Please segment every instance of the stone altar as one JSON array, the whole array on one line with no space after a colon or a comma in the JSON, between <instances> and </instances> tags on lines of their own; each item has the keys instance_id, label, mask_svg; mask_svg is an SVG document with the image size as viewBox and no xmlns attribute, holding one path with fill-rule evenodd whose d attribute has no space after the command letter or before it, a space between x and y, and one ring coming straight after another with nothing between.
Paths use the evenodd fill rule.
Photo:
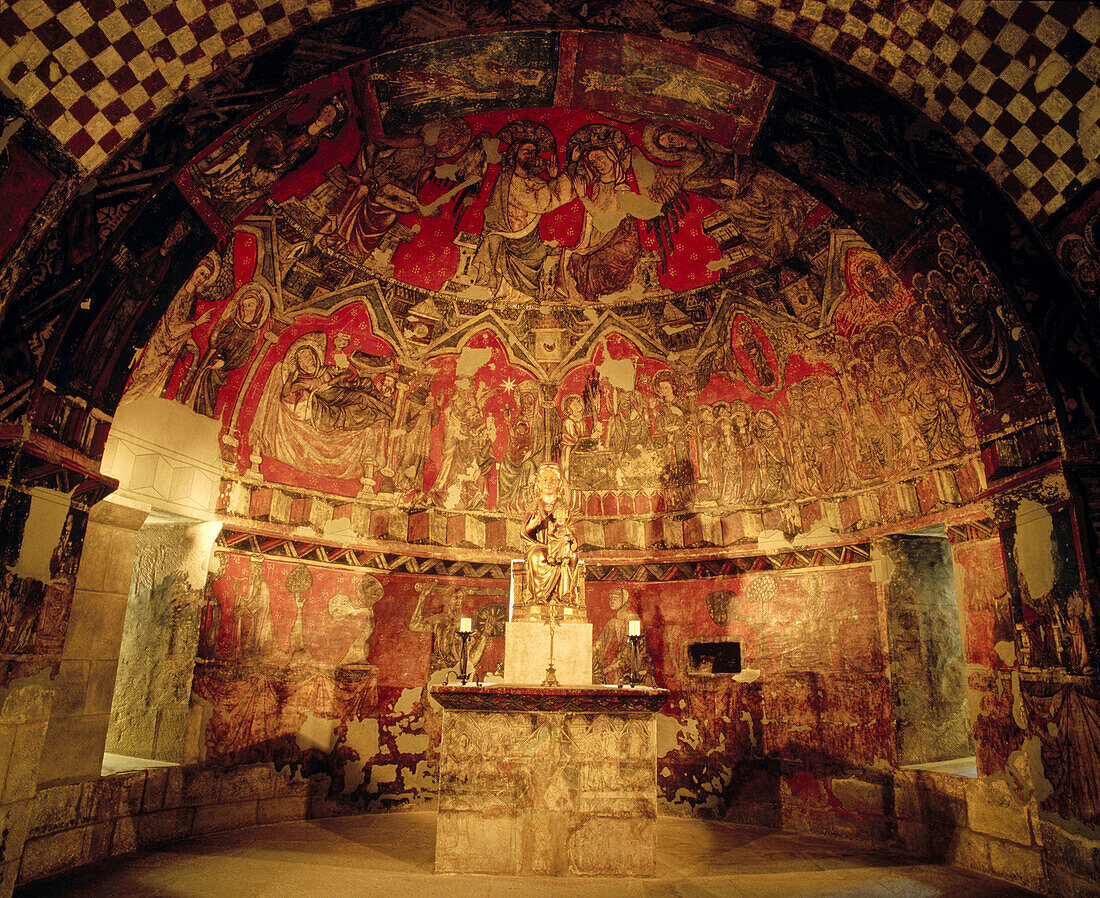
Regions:
<instances>
[{"instance_id":1,"label":"stone altar","mask_svg":"<svg viewBox=\"0 0 1100 898\"><path fill-rule=\"evenodd\" d=\"M464 873L651 876L655 874L656 776L656 712L665 704L669 691L644 687L543 687L500 684L489 686L433 686L430 693L443 707L436 861L436 873Z\"/></svg>"}]
</instances>

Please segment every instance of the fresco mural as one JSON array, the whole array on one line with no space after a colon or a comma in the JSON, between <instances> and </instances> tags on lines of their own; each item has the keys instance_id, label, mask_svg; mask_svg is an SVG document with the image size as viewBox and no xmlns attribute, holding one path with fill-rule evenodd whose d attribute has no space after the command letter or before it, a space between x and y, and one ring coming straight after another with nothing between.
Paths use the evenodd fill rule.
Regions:
<instances>
[{"instance_id":1,"label":"fresco mural","mask_svg":"<svg viewBox=\"0 0 1100 898\"><path fill-rule=\"evenodd\" d=\"M348 793L369 802L434 795L434 768L429 748L437 745L442 712L427 694L427 684L453 680L457 674L459 617L473 617L476 635L470 647L470 667L482 676L503 672L503 626L508 589L497 581L424 582L416 578L373 574L226 551L209 579L201 617L192 701L204 710L201 755L210 765L271 761L303 772L331 774L333 796Z\"/></svg>"},{"instance_id":2,"label":"fresco mural","mask_svg":"<svg viewBox=\"0 0 1100 898\"><path fill-rule=\"evenodd\" d=\"M206 764L267 760L309 773L329 773L332 796L371 805L415 800L433 793L441 715L427 691L428 684L454 680L458 659L457 623L462 615L474 618L469 662L479 677L501 676L508 587L504 581L417 578L321 566L259 555L225 551L209 580L191 703L203 710L203 738ZM869 766L894 752L882 648L877 637L877 603L868 565L852 568L726 578L647 586L588 583L588 613L594 628L594 681L621 684L630 666L627 622L640 619L645 637L638 662L642 679L672 691L661 725L661 789L670 805L717 809L738 801L733 771L770 758ZM742 644L743 674L735 677L692 673L685 650L688 637L735 637ZM781 629L769 625L780 615L789 623ZM796 718L812 728L800 737Z\"/></svg>"},{"instance_id":3,"label":"fresco mural","mask_svg":"<svg viewBox=\"0 0 1100 898\"><path fill-rule=\"evenodd\" d=\"M1070 280L1087 306L1087 312L1094 320L1100 316L1100 188L1094 187L1090 190L1082 191L1080 198L1051 224L1049 231L1049 239L1055 250L1062 271Z\"/></svg>"},{"instance_id":4,"label":"fresco mural","mask_svg":"<svg viewBox=\"0 0 1100 898\"><path fill-rule=\"evenodd\" d=\"M768 504L809 496L826 496L960 461L977 450L973 416L962 378L910 294L899 293L905 312L863 328L815 336L797 322L766 312L726 286L693 295L681 310L669 301L640 311L676 316L695 335L694 371L670 361L663 340L641 329L637 316L608 311L594 321L562 307L520 327L492 313L456 318L437 340L421 346L394 323L394 290L376 280L329 294L323 303L283 314L263 278L238 285L224 301L201 292L220 267L243 271L237 251L250 235L236 232L232 262L208 256L182 288L172 308L192 308L189 319L167 318L136 365L126 400L149 395L149 383L167 384L166 395L220 420L238 443L238 470L261 472L267 481L319 488L346 495L399 494L403 502L516 513L518 497L539 462L558 461L577 490L614 492L621 507L636 507L642 495L659 487L662 507L669 510ZM548 345L561 346L556 362L539 362L536 355ZM427 299L413 307L432 315Z\"/></svg>"},{"instance_id":5,"label":"fresco mural","mask_svg":"<svg viewBox=\"0 0 1100 898\"><path fill-rule=\"evenodd\" d=\"M768 82L726 64L705 72L665 47L658 82L646 42L583 35L575 53L605 60L602 70L587 72L559 107L533 68L516 67L556 49L523 34L474 41L495 63L424 107L413 79L395 94L383 73L418 67L438 81L437 62L461 55L463 41L440 43L414 57L397 53L328 77L264 110L197 159L176 181L199 215L224 240L185 278L135 366L125 400L164 395L222 422L226 454L240 477L388 503L518 516L522 492L540 462L558 462L579 496L600 494L598 514L725 510L837 495L938 467L962 466L979 448L966 359L954 362L923 298L912 293L882 258L820 203L751 156L753 135L771 97ZM634 112L607 110L611 88L648 99ZM663 105L666 94L699 115L674 122ZM699 92L698 80L721 77L730 88L712 97ZM548 106L501 112L516 92Z\"/></svg>"},{"instance_id":6,"label":"fresco mural","mask_svg":"<svg viewBox=\"0 0 1100 898\"><path fill-rule=\"evenodd\" d=\"M74 505L66 511L39 496L0 485L3 514L0 524L3 533L9 537L0 561L0 653L5 659L0 666L0 687L6 687L15 679L33 675L46 667L56 676L65 639L82 545L87 524L87 511ZM19 538L27 533L41 534L47 549L36 556L19 551Z\"/></svg>"},{"instance_id":7,"label":"fresco mural","mask_svg":"<svg viewBox=\"0 0 1100 898\"><path fill-rule=\"evenodd\" d=\"M28 151L18 139L19 132L25 123L24 119L5 110L0 113L0 189L5 197L7 212L0 226L0 257L4 256L19 238L22 228L57 180L57 175L46 167L33 153Z\"/></svg>"},{"instance_id":8,"label":"fresco mural","mask_svg":"<svg viewBox=\"0 0 1100 898\"><path fill-rule=\"evenodd\" d=\"M1016 630L1017 651L1022 667L1035 669L1062 668L1075 674L1094 673L1096 664L1094 611L1082 592L1076 529L1072 511L1066 506L1050 514L1033 502L1017 511L1016 523L1004 530L1002 538Z\"/></svg>"}]
</instances>

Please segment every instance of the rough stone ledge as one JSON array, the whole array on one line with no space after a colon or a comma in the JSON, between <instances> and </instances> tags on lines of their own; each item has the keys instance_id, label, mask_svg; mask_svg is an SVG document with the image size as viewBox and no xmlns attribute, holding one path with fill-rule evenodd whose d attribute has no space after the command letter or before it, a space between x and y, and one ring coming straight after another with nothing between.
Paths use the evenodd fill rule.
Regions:
<instances>
[{"instance_id":1,"label":"rough stone ledge","mask_svg":"<svg viewBox=\"0 0 1100 898\"><path fill-rule=\"evenodd\" d=\"M124 772L83 782L50 787L39 791L26 807L30 829L17 879L21 884L114 856L118 856L200 834L264 823L303 819L310 815L311 781L278 773L268 763L226 770L198 767L168 767Z\"/></svg>"}]
</instances>

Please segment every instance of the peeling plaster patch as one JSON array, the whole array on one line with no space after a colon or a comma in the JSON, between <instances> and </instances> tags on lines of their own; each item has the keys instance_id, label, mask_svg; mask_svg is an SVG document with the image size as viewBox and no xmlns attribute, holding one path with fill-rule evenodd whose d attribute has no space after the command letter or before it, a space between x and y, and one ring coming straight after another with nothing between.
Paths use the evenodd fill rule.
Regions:
<instances>
[{"instance_id":1,"label":"peeling plaster patch","mask_svg":"<svg viewBox=\"0 0 1100 898\"><path fill-rule=\"evenodd\" d=\"M1071 71L1070 63L1059 53L1051 53L1040 66L1036 75L1034 85L1037 93L1043 93L1061 82Z\"/></svg>"},{"instance_id":2,"label":"peeling plaster patch","mask_svg":"<svg viewBox=\"0 0 1100 898\"><path fill-rule=\"evenodd\" d=\"M500 147L500 139L493 137L482 137L482 146L486 154L486 159L489 164L500 164L501 160Z\"/></svg>"},{"instance_id":3,"label":"peeling plaster patch","mask_svg":"<svg viewBox=\"0 0 1100 898\"><path fill-rule=\"evenodd\" d=\"M999 641L994 646L994 650L1002 662L1008 667L1014 667L1016 659L1015 646L1013 642L1009 641Z\"/></svg>"},{"instance_id":4,"label":"peeling plaster patch","mask_svg":"<svg viewBox=\"0 0 1100 898\"><path fill-rule=\"evenodd\" d=\"M359 756L358 761L348 763L345 768L344 794L357 790L366 778L366 769L370 759L377 755L379 750L379 738L378 721L372 717L358 721L347 721L348 732L346 744L357 752Z\"/></svg>"},{"instance_id":5,"label":"peeling plaster patch","mask_svg":"<svg viewBox=\"0 0 1100 898\"><path fill-rule=\"evenodd\" d=\"M419 754L427 751L429 747L430 741L428 734L402 733L397 735L395 740L397 751L401 754Z\"/></svg>"},{"instance_id":6,"label":"peeling plaster patch","mask_svg":"<svg viewBox=\"0 0 1100 898\"><path fill-rule=\"evenodd\" d=\"M891 581L896 567L895 563L877 544L873 544L872 550L871 573L870 578L872 583L887 583Z\"/></svg>"},{"instance_id":7,"label":"peeling plaster patch","mask_svg":"<svg viewBox=\"0 0 1100 898\"><path fill-rule=\"evenodd\" d=\"M792 547L792 545L783 532L778 530L765 530L760 533L758 539L758 546L760 550L766 553L781 552Z\"/></svg>"},{"instance_id":8,"label":"peeling plaster patch","mask_svg":"<svg viewBox=\"0 0 1100 898\"><path fill-rule=\"evenodd\" d=\"M640 188L647 190L652 186L656 179L656 165L647 157L635 152L632 159L632 166ZM624 194L620 201L625 206L626 198ZM647 197L648 202L653 203L655 202ZM649 215L645 218L655 217L653 215ZM642 195L634 195L640 198ZM658 205L658 213L661 207Z\"/></svg>"},{"instance_id":9,"label":"peeling plaster patch","mask_svg":"<svg viewBox=\"0 0 1100 898\"><path fill-rule=\"evenodd\" d=\"M438 785L438 780L427 761L422 760L417 763L415 770L404 778L404 785L409 789L434 792Z\"/></svg>"},{"instance_id":10,"label":"peeling plaster patch","mask_svg":"<svg viewBox=\"0 0 1100 898\"><path fill-rule=\"evenodd\" d=\"M601 301L610 304L633 301L640 302L645 299L645 293L641 281L635 281L626 289L617 293L609 294L601 298ZM669 353L668 358L672 360L673 354Z\"/></svg>"},{"instance_id":11,"label":"peeling plaster patch","mask_svg":"<svg viewBox=\"0 0 1100 898\"><path fill-rule=\"evenodd\" d=\"M681 740L689 747L693 749L698 748L700 739L697 722L693 719L684 722L664 714L657 714L657 756L662 757L678 749Z\"/></svg>"},{"instance_id":12,"label":"peeling plaster patch","mask_svg":"<svg viewBox=\"0 0 1100 898\"><path fill-rule=\"evenodd\" d=\"M30 491L31 498L29 512L25 525L21 551L13 572L18 577L48 582L52 579L50 564L54 549L58 546L65 519L70 509L70 495L53 490L35 488Z\"/></svg>"},{"instance_id":13,"label":"peeling plaster patch","mask_svg":"<svg viewBox=\"0 0 1100 898\"><path fill-rule=\"evenodd\" d=\"M393 712L395 716L406 716L412 713L421 696L421 688L404 688L393 707Z\"/></svg>"},{"instance_id":14,"label":"peeling plaster patch","mask_svg":"<svg viewBox=\"0 0 1100 898\"><path fill-rule=\"evenodd\" d=\"M311 712L307 712L307 718L305 722L295 735L295 741L299 749L304 751L313 748L317 748L326 753L331 751L335 743L335 734L333 722L329 719L317 717Z\"/></svg>"},{"instance_id":15,"label":"peeling plaster patch","mask_svg":"<svg viewBox=\"0 0 1100 898\"><path fill-rule=\"evenodd\" d=\"M601 378L607 378L611 385L619 389L630 391L635 390L636 370L634 359L626 358L616 360L606 357L597 368Z\"/></svg>"},{"instance_id":16,"label":"peeling plaster patch","mask_svg":"<svg viewBox=\"0 0 1100 898\"><path fill-rule=\"evenodd\" d=\"M491 348L473 348L468 346L463 348L456 364L456 377L460 378L473 376L486 364L491 360L492 352Z\"/></svg>"},{"instance_id":17,"label":"peeling plaster patch","mask_svg":"<svg viewBox=\"0 0 1100 898\"><path fill-rule=\"evenodd\" d=\"M1011 676L1011 687L1013 699L1012 710L1012 714L1014 721L1019 729L1027 731L1027 718L1024 709L1020 686L1019 671L1013 670Z\"/></svg>"},{"instance_id":18,"label":"peeling plaster patch","mask_svg":"<svg viewBox=\"0 0 1100 898\"><path fill-rule=\"evenodd\" d=\"M1059 733L1059 728L1057 724L1053 721L1047 721L1047 729L1048 735L1052 738L1056 738Z\"/></svg>"},{"instance_id":19,"label":"peeling plaster patch","mask_svg":"<svg viewBox=\"0 0 1100 898\"><path fill-rule=\"evenodd\" d=\"M754 722L749 711L741 711L741 720L747 724L748 728L748 735L750 744L753 749L757 748L757 742L754 725Z\"/></svg>"},{"instance_id":20,"label":"peeling plaster patch","mask_svg":"<svg viewBox=\"0 0 1100 898\"><path fill-rule=\"evenodd\" d=\"M370 781L372 786L395 782L397 777L398 767L396 764L388 764L384 765L375 765L371 767L371 772Z\"/></svg>"},{"instance_id":21,"label":"peeling plaster patch","mask_svg":"<svg viewBox=\"0 0 1100 898\"><path fill-rule=\"evenodd\" d=\"M1017 530L1015 545L1018 569L1025 580L1032 597L1040 597L1050 592L1054 583L1054 568L1051 537L1053 530L1053 520L1046 508L1032 500L1024 498L1016 509L1015 521Z\"/></svg>"},{"instance_id":22,"label":"peeling plaster patch","mask_svg":"<svg viewBox=\"0 0 1100 898\"><path fill-rule=\"evenodd\" d=\"M674 31L664 26L661 30L661 35L664 39L682 42L689 42L693 39L693 35L689 32Z\"/></svg>"},{"instance_id":23,"label":"peeling plaster patch","mask_svg":"<svg viewBox=\"0 0 1100 898\"><path fill-rule=\"evenodd\" d=\"M668 766L664 766L661 771L661 776L666 777L671 776L671 770Z\"/></svg>"},{"instance_id":24,"label":"peeling plaster patch","mask_svg":"<svg viewBox=\"0 0 1100 898\"><path fill-rule=\"evenodd\" d=\"M821 541L830 540L836 537L837 533L827 523L824 519L819 519L810 530L795 536L792 544L796 546L809 545Z\"/></svg>"},{"instance_id":25,"label":"peeling plaster patch","mask_svg":"<svg viewBox=\"0 0 1100 898\"><path fill-rule=\"evenodd\" d=\"M731 678L736 682L743 683L751 683L756 681L762 674L762 670L750 668L746 668Z\"/></svg>"},{"instance_id":26,"label":"peeling plaster patch","mask_svg":"<svg viewBox=\"0 0 1100 898\"><path fill-rule=\"evenodd\" d=\"M441 713L443 708L431 695L430 689L424 692L415 689L404 689L401 696L394 707L394 714L408 715L412 713L412 705L405 706L404 702L409 701L414 703L420 700L422 695L426 695L427 704L424 708L425 712L430 711ZM454 668L445 668L432 673L428 680L428 686L437 685L445 685L449 676L455 672ZM409 698L410 693L415 696L414 700Z\"/></svg>"},{"instance_id":27,"label":"peeling plaster patch","mask_svg":"<svg viewBox=\"0 0 1100 898\"><path fill-rule=\"evenodd\" d=\"M1025 753L1030 766L1031 778L1037 802L1042 803L1053 791L1053 786L1046 777L1041 756L1041 742L1038 736L1026 738L1020 751ZM1009 759L1010 764L1014 763L1018 752L1013 752Z\"/></svg>"},{"instance_id":28,"label":"peeling plaster patch","mask_svg":"<svg viewBox=\"0 0 1100 898\"><path fill-rule=\"evenodd\" d=\"M683 803L694 804L696 800L696 795L685 788L678 789L673 798L673 803Z\"/></svg>"}]
</instances>

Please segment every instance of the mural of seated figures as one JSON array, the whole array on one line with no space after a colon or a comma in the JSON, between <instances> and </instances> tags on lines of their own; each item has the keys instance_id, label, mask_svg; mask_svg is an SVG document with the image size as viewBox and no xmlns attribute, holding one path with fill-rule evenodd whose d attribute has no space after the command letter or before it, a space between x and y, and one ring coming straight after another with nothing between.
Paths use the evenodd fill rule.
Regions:
<instances>
[{"instance_id":1,"label":"mural of seated figures","mask_svg":"<svg viewBox=\"0 0 1100 898\"><path fill-rule=\"evenodd\" d=\"M367 536L372 507L425 509L521 524L538 467L556 463L569 483L579 546L644 546L638 531L615 522L692 515L701 523L683 539L720 545L716 521L744 517L731 533L845 531L878 517L918 512L977 493L984 483L977 459L983 408L1018 372L995 322L967 318L965 291L986 285L948 283L941 268L904 278L826 206L759 160L752 150L772 89L769 81L725 63L706 73L715 94L676 95L680 121L647 89L654 64L684 66L644 41L584 35L576 52L591 64L563 105L524 61L556 52L535 34L467 39L498 54L499 68L465 73L486 97L524 99L505 113L488 100L425 101L419 90L451 77L443 64L463 66L463 40L445 42L431 56L390 54L372 65L401 74L400 88L354 65L267 107L195 159L175 180L199 217L224 240L200 261L133 369L126 400L162 395L219 421L227 489L275 487L312 527ZM968 257L965 237L947 229L938 265ZM624 89L637 99L637 111L611 117L602 97ZM316 505L323 494L348 498L345 511ZM943 303L959 310L953 332L943 324ZM889 502L878 493L899 480L906 485ZM268 516L266 499L244 513ZM514 525L506 542L520 548Z\"/></svg>"}]
</instances>

